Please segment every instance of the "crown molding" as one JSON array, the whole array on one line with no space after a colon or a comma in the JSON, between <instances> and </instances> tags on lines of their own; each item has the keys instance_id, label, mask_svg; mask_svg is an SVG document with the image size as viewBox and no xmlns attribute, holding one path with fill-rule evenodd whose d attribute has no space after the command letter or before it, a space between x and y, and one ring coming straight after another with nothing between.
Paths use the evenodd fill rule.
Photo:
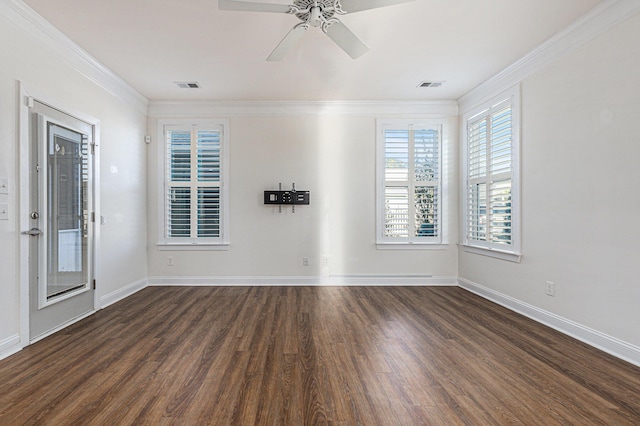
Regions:
<instances>
[{"instance_id":1,"label":"crown molding","mask_svg":"<svg viewBox=\"0 0 640 426\"><path fill-rule=\"evenodd\" d=\"M495 95L519 83L536 72L555 62L626 20L640 11L640 0L605 0L588 13L568 27L551 38L499 73L462 96L458 101L459 109L461 114L488 100Z\"/></svg>"},{"instance_id":2,"label":"crown molding","mask_svg":"<svg viewBox=\"0 0 640 426\"><path fill-rule=\"evenodd\" d=\"M421 116L439 118L458 115L457 101L149 101L149 116L157 118L203 117L218 116L230 117L239 116L307 116L328 115L357 116L402 115Z\"/></svg>"},{"instance_id":3,"label":"crown molding","mask_svg":"<svg viewBox=\"0 0 640 426\"><path fill-rule=\"evenodd\" d=\"M88 79L118 99L133 106L140 112L155 117L208 116L284 116L329 115L421 115L433 117L453 116L487 100L494 95L521 81L612 28L640 11L640 3L636 0L606 0L566 29L553 37L493 77L462 96L457 102L453 101L334 101L330 102L314 101L247 101L243 102L223 101L150 101L62 33L20 0L0 0L0 12L11 21L48 46L58 51L67 63Z\"/></svg>"},{"instance_id":4,"label":"crown molding","mask_svg":"<svg viewBox=\"0 0 640 426\"><path fill-rule=\"evenodd\" d=\"M136 108L139 112L146 114L149 101L141 94L108 68L102 64L33 10L20 0L0 0L0 12L4 17L24 30L43 44L57 52L66 63L92 82L118 99Z\"/></svg>"}]
</instances>

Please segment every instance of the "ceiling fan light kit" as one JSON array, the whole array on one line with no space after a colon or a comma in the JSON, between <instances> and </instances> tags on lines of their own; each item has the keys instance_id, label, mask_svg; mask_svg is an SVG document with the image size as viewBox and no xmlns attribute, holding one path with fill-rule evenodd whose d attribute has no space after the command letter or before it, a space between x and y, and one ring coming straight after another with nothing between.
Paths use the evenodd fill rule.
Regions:
<instances>
[{"instance_id":1,"label":"ceiling fan light kit","mask_svg":"<svg viewBox=\"0 0 640 426\"><path fill-rule=\"evenodd\" d=\"M266 60L271 61L281 61L286 55L297 43L310 27L318 27L344 51L355 60L370 49L335 16L409 2L415 0L295 0L291 5L252 2L237 0L219 0L219 9L233 11L247 11L277 13L284 13L296 15L302 22L294 26L276 47Z\"/></svg>"}]
</instances>

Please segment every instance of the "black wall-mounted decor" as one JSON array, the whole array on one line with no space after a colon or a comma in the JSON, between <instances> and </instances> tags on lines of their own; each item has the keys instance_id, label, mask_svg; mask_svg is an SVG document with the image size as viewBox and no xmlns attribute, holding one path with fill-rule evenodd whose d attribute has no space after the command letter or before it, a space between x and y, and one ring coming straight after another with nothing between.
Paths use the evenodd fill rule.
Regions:
<instances>
[{"instance_id":1,"label":"black wall-mounted decor","mask_svg":"<svg viewBox=\"0 0 640 426\"><path fill-rule=\"evenodd\" d=\"M310 205L310 191L295 191L287 190L289 191L277 190L264 190L264 204L269 205Z\"/></svg>"},{"instance_id":2,"label":"black wall-mounted decor","mask_svg":"<svg viewBox=\"0 0 640 426\"><path fill-rule=\"evenodd\" d=\"M278 190L264 190L264 205L276 205L280 206L285 205L292 205L295 209L295 205L310 205L310 191L300 191L295 189L295 183L294 183L291 190L282 190L282 184L279 185L280 189Z\"/></svg>"}]
</instances>

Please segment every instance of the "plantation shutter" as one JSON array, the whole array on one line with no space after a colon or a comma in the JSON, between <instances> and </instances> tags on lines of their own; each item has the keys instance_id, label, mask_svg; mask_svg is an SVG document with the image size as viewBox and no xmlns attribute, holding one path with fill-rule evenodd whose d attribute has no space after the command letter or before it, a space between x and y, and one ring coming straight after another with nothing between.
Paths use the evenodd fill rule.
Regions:
<instances>
[{"instance_id":1,"label":"plantation shutter","mask_svg":"<svg viewBox=\"0 0 640 426\"><path fill-rule=\"evenodd\" d=\"M405 125L383 126L383 228L382 232L383 240L394 242L438 242L441 236L440 223L440 157L441 133L440 126Z\"/></svg>"},{"instance_id":2,"label":"plantation shutter","mask_svg":"<svg viewBox=\"0 0 640 426\"><path fill-rule=\"evenodd\" d=\"M388 238L409 238L409 166L409 134L408 130L385 129L384 134L384 221L384 236Z\"/></svg>"},{"instance_id":3,"label":"plantation shutter","mask_svg":"<svg viewBox=\"0 0 640 426\"><path fill-rule=\"evenodd\" d=\"M169 126L165 128L167 157L165 226L167 239L179 239L183 241L195 240L199 241L217 239L221 237L221 172L222 128L217 126L206 127L194 126Z\"/></svg>"},{"instance_id":4,"label":"plantation shutter","mask_svg":"<svg viewBox=\"0 0 640 426\"><path fill-rule=\"evenodd\" d=\"M191 139L190 131L177 129L167 133L168 169L168 176L167 197L168 201L167 206L167 233L169 237L190 237L190 189L187 185L191 178L191 157L190 153Z\"/></svg>"},{"instance_id":5,"label":"plantation shutter","mask_svg":"<svg viewBox=\"0 0 640 426\"><path fill-rule=\"evenodd\" d=\"M496 105L481 112L467 121L467 238L471 243L492 247L509 246L513 243L512 226L512 192L513 170L513 131L512 106L510 100Z\"/></svg>"}]
</instances>

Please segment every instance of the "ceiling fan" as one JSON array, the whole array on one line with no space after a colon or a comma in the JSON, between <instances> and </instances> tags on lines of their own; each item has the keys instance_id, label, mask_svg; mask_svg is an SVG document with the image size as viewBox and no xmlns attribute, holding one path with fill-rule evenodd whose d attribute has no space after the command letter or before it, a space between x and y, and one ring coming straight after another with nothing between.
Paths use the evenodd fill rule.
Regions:
<instances>
[{"instance_id":1,"label":"ceiling fan","mask_svg":"<svg viewBox=\"0 0 640 426\"><path fill-rule=\"evenodd\" d=\"M367 52L369 48L335 16L409 2L415 0L295 0L290 5L234 0L219 0L219 10L248 11L295 14L302 22L294 26L276 47L266 60L271 61L281 61L296 44L310 27L321 27L322 31L350 56L355 59Z\"/></svg>"}]
</instances>

